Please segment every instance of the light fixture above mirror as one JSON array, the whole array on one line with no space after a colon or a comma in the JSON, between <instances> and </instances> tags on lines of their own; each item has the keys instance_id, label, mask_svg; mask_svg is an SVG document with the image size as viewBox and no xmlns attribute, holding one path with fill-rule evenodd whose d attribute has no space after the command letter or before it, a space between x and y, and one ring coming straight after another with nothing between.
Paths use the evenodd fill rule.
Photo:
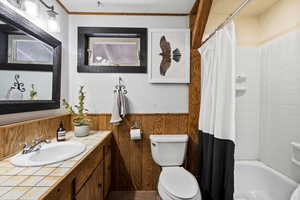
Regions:
<instances>
[{"instance_id":1,"label":"light fixture above mirror","mask_svg":"<svg viewBox=\"0 0 300 200\"><path fill-rule=\"evenodd\" d=\"M38 17L39 13L39 11L38 0L24 0L23 3L25 11L27 14L33 17Z\"/></svg>"},{"instance_id":2,"label":"light fixture above mirror","mask_svg":"<svg viewBox=\"0 0 300 200\"><path fill-rule=\"evenodd\" d=\"M41 0L8 0L12 5L20 9L22 9L29 15L33 17L38 17L39 15L39 8L40 4L44 6L48 10L46 10L48 17L48 24L47 22L48 30L51 32L59 32L59 26L56 17L59 14L54 10L54 6L52 4L51 6L46 3L45 1Z\"/></svg>"}]
</instances>

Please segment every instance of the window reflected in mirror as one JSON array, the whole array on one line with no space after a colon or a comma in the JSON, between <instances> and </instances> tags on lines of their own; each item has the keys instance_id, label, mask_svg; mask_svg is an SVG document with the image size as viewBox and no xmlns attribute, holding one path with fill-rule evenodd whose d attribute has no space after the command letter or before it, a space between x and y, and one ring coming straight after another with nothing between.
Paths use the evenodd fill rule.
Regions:
<instances>
[{"instance_id":1,"label":"window reflected in mirror","mask_svg":"<svg viewBox=\"0 0 300 200\"><path fill-rule=\"evenodd\" d=\"M8 63L32 64L47 64L51 65L53 62L53 49L47 45L33 38L26 35L22 35L10 34L8 36Z\"/></svg>"},{"instance_id":2,"label":"window reflected in mirror","mask_svg":"<svg viewBox=\"0 0 300 200\"><path fill-rule=\"evenodd\" d=\"M42 42L32 37L8 24L1 22L0 23L0 58L1 64L28 64L49 65L53 65L53 48Z\"/></svg>"}]
</instances>

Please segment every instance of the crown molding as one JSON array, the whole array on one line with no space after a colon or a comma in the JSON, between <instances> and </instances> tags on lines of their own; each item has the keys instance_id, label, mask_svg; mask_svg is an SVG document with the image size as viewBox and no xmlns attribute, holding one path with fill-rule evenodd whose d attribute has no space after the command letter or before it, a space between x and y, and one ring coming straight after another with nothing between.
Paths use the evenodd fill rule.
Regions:
<instances>
[{"instance_id":1,"label":"crown molding","mask_svg":"<svg viewBox=\"0 0 300 200\"><path fill-rule=\"evenodd\" d=\"M60 0L56 0L56 1L67 14L72 15L113 15L130 16L188 16L191 14L189 13L149 13L131 12L74 12L69 10Z\"/></svg>"},{"instance_id":2,"label":"crown molding","mask_svg":"<svg viewBox=\"0 0 300 200\"><path fill-rule=\"evenodd\" d=\"M67 14L74 15L114 15L131 16L189 16L189 13L143 13L123 12L70 12Z\"/></svg>"},{"instance_id":3,"label":"crown molding","mask_svg":"<svg viewBox=\"0 0 300 200\"><path fill-rule=\"evenodd\" d=\"M69 14L69 11L60 0L56 0L56 1L64 11L68 14Z\"/></svg>"}]
</instances>

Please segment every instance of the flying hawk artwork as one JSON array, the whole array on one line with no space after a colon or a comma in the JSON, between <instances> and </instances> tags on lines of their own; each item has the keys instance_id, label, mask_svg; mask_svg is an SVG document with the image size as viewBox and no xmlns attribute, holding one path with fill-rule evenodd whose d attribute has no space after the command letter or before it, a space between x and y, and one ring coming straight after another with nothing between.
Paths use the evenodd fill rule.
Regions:
<instances>
[{"instance_id":1,"label":"flying hawk artwork","mask_svg":"<svg viewBox=\"0 0 300 200\"><path fill-rule=\"evenodd\" d=\"M176 49L172 51L171 45L170 42L168 42L165 36L162 36L160 40L160 47L162 51L163 52L158 55L162 56L162 60L160 66L160 73L162 76L166 76L167 71L169 70L172 65L172 60L178 63L179 61L180 63L181 56L182 56L180 51L177 47Z\"/></svg>"}]
</instances>

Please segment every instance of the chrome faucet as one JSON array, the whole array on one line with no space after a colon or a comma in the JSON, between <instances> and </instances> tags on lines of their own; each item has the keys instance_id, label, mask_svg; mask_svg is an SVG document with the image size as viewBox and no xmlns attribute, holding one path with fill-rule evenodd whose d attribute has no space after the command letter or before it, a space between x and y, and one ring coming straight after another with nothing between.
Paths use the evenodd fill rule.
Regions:
<instances>
[{"instance_id":1,"label":"chrome faucet","mask_svg":"<svg viewBox=\"0 0 300 200\"><path fill-rule=\"evenodd\" d=\"M39 151L41 149L42 145L42 143L44 143L48 144L52 142L49 140L42 140L39 138L35 139L35 141L34 139L33 144L25 144L23 148L22 154L27 154L32 152Z\"/></svg>"}]
</instances>

